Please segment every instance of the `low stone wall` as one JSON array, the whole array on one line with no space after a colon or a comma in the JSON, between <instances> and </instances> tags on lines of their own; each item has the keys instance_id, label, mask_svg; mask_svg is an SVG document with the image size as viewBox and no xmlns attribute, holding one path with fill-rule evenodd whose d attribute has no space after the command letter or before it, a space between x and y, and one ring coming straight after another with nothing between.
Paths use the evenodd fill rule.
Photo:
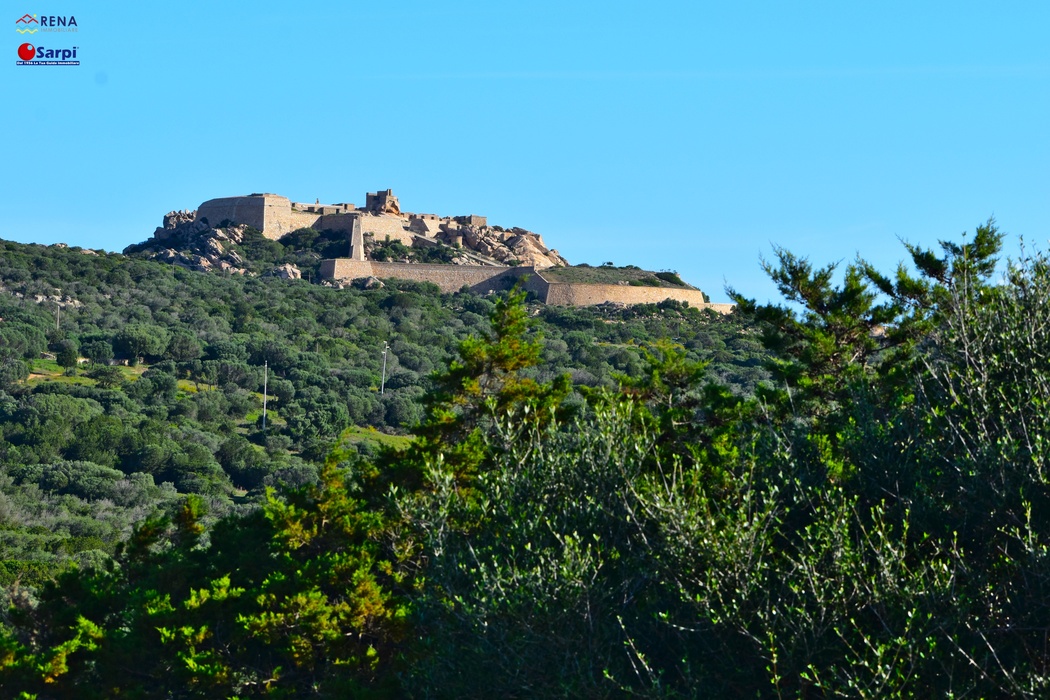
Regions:
<instances>
[{"instance_id":1,"label":"low stone wall","mask_svg":"<svg viewBox=\"0 0 1050 700\"><path fill-rule=\"evenodd\" d=\"M524 290L533 294L537 299L546 303L548 296L548 292L550 285L534 267L522 267L517 269L521 270L521 276L518 278Z\"/></svg>"},{"instance_id":2,"label":"low stone wall","mask_svg":"<svg viewBox=\"0 0 1050 700\"><path fill-rule=\"evenodd\" d=\"M321 260L319 271L320 276L324 279L329 279L339 281L349 281L373 276L372 271L372 261L358 261L347 258Z\"/></svg>"},{"instance_id":3,"label":"low stone wall","mask_svg":"<svg viewBox=\"0 0 1050 700\"><path fill-rule=\"evenodd\" d=\"M392 278L435 283L442 292L454 292L466 286L477 292L495 291L509 289L523 272L520 268L489 266L463 266L436 264L379 263L372 262L373 275L379 278Z\"/></svg>"},{"instance_id":4,"label":"low stone wall","mask_svg":"<svg viewBox=\"0 0 1050 700\"><path fill-rule=\"evenodd\" d=\"M701 308L709 306L704 300L703 293L699 290L652 287L639 287L624 285L561 283L549 282L546 303L553 305L582 306L594 305L608 302L630 304L656 303L669 299L688 302L690 306Z\"/></svg>"},{"instance_id":5,"label":"low stone wall","mask_svg":"<svg viewBox=\"0 0 1050 700\"><path fill-rule=\"evenodd\" d=\"M356 261L341 258L322 261L320 271L322 278L338 280L351 280L372 276L382 279L393 278L421 282L429 282L437 285L442 292L455 292L466 286L477 292L495 291L509 289L523 273L532 272L532 268L523 268L488 266L461 266L438 264L421 264L387 263L368 261Z\"/></svg>"}]
</instances>

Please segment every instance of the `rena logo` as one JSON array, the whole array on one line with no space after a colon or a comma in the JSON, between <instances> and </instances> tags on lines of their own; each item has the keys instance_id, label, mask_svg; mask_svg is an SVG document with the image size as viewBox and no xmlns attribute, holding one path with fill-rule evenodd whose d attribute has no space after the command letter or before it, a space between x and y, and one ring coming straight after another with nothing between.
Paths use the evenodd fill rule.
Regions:
<instances>
[{"instance_id":1,"label":"rena logo","mask_svg":"<svg viewBox=\"0 0 1050 700\"><path fill-rule=\"evenodd\" d=\"M18 54L20 60L27 61L32 61L36 54L36 49L31 43L24 43L18 47Z\"/></svg>"},{"instance_id":2,"label":"rena logo","mask_svg":"<svg viewBox=\"0 0 1050 700\"><path fill-rule=\"evenodd\" d=\"M16 31L21 34L35 34L38 30L39 22L35 16L27 13L16 21Z\"/></svg>"}]
</instances>

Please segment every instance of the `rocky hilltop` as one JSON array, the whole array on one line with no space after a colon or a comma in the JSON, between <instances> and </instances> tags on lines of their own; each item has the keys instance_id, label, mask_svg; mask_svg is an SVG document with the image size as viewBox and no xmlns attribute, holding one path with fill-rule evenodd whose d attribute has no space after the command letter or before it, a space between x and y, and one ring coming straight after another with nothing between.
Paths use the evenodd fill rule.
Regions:
<instances>
[{"instance_id":1,"label":"rocky hilltop","mask_svg":"<svg viewBox=\"0 0 1050 700\"><path fill-rule=\"evenodd\" d=\"M523 286L535 299L549 304L579 306L602 304L649 304L672 301L728 313L731 305L711 304L701 290L688 284L672 272L648 272L632 266L615 269L609 264L597 269L584 265L574 268L555 250L548 248L539 234L519 227L490 226L486 217L477 215L444 216L403 212L396 197L390 189L367 194L364 208L348 203L306 205L276 194L257 194L208 200L192 211L170 211L148 241L125 249L125 253L195 270L239 274L257 274L308 280L336 287L359 286L374 288L391 279L432 284L446 294L466 288L482 294Z\"/></svg>"},{"instance_id":2,"label":"rocky hilltop","mask_svg":"<svg viewBox=\"0 0 1050 700\"><path fill-rule=\"evenodd\" d=\"M140 254L149 259L201 271L217 271L242 274L246 272L244 258L229 245L242 243L248 227L244 225L231 225L221 228L212 228L208 222L194 220L195 212L173 211L164 216L163 225L156 229L151 239L141 244L130 246L124 250L125 254Z\"/></svg>"}]
</instances>

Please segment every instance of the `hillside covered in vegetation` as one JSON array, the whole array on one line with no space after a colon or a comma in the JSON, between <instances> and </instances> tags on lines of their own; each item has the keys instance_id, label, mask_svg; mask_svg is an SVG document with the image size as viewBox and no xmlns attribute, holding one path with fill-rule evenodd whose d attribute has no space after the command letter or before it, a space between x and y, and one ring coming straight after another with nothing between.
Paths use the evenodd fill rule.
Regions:
<instances>
[{"instance_id":1,"label":"hillside covered in vegetation","mask_svg":"<svg viewBox=\"0 0 1050 700\"><path fill-rule=\"evenodd\" d=\"M637 351L638 370L608 376L551 362L551 341L535 334L538 325L567 337L565 309L534 316L520 293L497 299L431 378L411 444L354 450L355 431L346 432L312 479L277 479L260 506L215 517L207 498L168 489L172 507L142 520L114 557L85 561L31 592L15 586L0 640L0 692L39 698L226 697L1045 697L1048 692L1050 437L1050 261L1039 254L1016 262L993 284L1002 236L990 222L965 244L945 242L939 252L909 247L912 266L888 275L859 260L840 275L781 249L767 269L791 306L760 305L736 294L743 337L759 328L770 381L735 384L681 342L713 323L672 306L641 318L592 316L585 334L657 323L672 337L637 348L624 336L614 347ZM59 396L97 403L91 421L118 404L15 380L7 407ZM21 462L8 480L60 498L59 470ZM185 421L164 402L144 402L149 431L174 430ZM289 433L282 469L291 469L297 439ZM174 405L195 398L176 379ZM389 289L371 299L399 299L415 291ZM263 280L240 280L247 289L271 289Z\"/></svg>"},{"instance_id":2,"label":"hillside covered in vegetation","mask_svg":"<svg viewBox=\"0 0 1050 700\"><path fill-rule=\"evenodd\" d=\"M431 286L405 283L372 290L337 290L300 280L204 273L115 254L0 242L0 543L0 584L39 584L71 558L83 563L103 561L140 521L158 509L177 507L185 493L205 497L210 518L256 507L266 486L311 484L337 437L349 428L354 450L370 456L381 446L405 446L409 430L423 418L423 397L432 390L431 374L446 367L463 338L489 332L494 299L467 293L442 296ZM645 346L659 338L675 337L694 360L711 359L711 371L746 394L765 376L758 335L736 320L671 304L625 309L571 309L531 306L542 339L543 363L529 371L540 381L568 372L574 387L572 402L583 406L583 389L615 385L618 372L638 378L644 370ZM245 259L263 268L281 244L258 237L240 248ZM262 427L264 372L267 392L267 425Z\"/></svg>"}]
</instances>

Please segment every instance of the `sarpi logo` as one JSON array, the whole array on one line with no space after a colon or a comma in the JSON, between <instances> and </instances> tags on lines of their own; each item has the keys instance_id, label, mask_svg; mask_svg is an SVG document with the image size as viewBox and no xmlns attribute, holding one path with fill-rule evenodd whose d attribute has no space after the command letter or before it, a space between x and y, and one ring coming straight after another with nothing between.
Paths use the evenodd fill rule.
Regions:
<instances>
[{"instance_id":1,"label":"sarpi logo","mask_svg":"<svg viewBox=\"0 0 1050 700\"><path fill-rule=\"evenodd\" d=\"M36 15L31 15L27 13L16 21L16 32L23 34L33 34L39 31L39 22Z\"/></svg>"},{"instance_id":2,"label":"sarpi logo","mask_svg":"<svg viewBox=\"0 0 1050 700\"><path fill-rule=\"evenodd\" d=\"M78 24L75 16L40 15L27 13L16 21L16 32L23 34L34 34L38 32L78 32Z\"/></svg>"},{"instance_id":3,"label":"sarpi logo","mask_svg":"<svg viewBox=\"0 0 1050 700\"><path fill-rule=\"evenodd\" d=\"M77 58L78 47L74 46L70 48L51 49L44 46L35 46L29 43L24 43L18 47L17 52L19 59L15 65L42 65L79 66L80 62Z\"/></svg>"}]
</instances>

